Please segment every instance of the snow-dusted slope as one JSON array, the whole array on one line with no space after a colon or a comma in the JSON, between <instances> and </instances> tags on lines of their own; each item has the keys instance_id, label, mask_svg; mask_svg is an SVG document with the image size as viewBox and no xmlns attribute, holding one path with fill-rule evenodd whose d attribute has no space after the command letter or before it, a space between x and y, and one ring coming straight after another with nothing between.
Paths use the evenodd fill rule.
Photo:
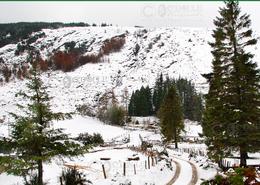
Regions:
<instances>
[{"instance_id":1,"label":"snow-dusted slope","mask_svg":"<svg viewBox=\"0 0 260 185\"><path fill-rule=\"evenodd\" d=\"M120 35L125 34L126 43L120 51L106 56L105 62L96 64L87 64L78 68L75 71L66 73L59 71L46 72L42 77L49 86L50 95L54 97L53 102L54 108L60 111L71 111L75 110L75 106L86 103L92 105L96 105L99 99L105 92L113 90L120 101L123 90L127 87L130 93L143 85L150 85L154 84L156 78L160 73L167 74L171 77L185 77L192 80L195 84L198 90L205 92L207 85L201 74L211 71L211 55L208 43L211 39L211 31L202 29L182 28L163 28L151 29L123 27L72 27L52 30L48 29L41 30L45 33L45 36L35 41L32 45L40 50L42 58L46 58L52 54L53 50L63 50L65 42L76 41L76 46L85 43L87 50L86 54L98 52L104 40ZM15 93L25 87L25 81L20 81L15 79L8 83L0 86L0 119L8 111L13 111L14 105L19 99L15 97ZM13 43L0 49L0 56L7 64L21 63L26 60L27 54L25 53L18 56L14 54L17 46ZM141 47L137 55L133 54L137 43ZM258 51L259 47L254 50Z\"/></svg>"}]
</instances>

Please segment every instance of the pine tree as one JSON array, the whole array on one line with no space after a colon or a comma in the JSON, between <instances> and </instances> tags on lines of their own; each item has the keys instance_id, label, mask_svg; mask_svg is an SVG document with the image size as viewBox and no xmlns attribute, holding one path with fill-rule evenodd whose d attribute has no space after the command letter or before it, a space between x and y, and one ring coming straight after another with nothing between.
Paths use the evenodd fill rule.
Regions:
<instances>
[{"instance_id":1,"label":"pine tree","mask_svg":"<svg viewBox=\"0 0 260 185\"><path fill-rule=\"evenodd\" d=\"M213 32L214 42L210 44L213 50L212 53L214 58L212 63L213 65L213 72L204 76L208 79L210 87L206 99L206 110L203 117L203 131L206 137L206 142L209 147L210 155L218 160L222 157L229 154L232 150L236 150L240 151L240 166L246 166L247 153L253 151L259 150L260 126L259 128L260 110L260 88L259 84L260 80L260 72L257 68L256 63L252 61L253 55L247 51L248 46L256 45L256 41L252 36L252 31L250 28L251 22L248 14L240 15L240 9L237 1L227 1L225 7L220 9L220 16L214 22L216 28Z\"/></svg>"},{"instance_id":2,"label":"pine tree","mask_svg":"<svg viewBox=\"0 0 260 185\"><path fill-rule=\"evenodd\" d=\"M160 105L161 104L164 97L163 86L163 81L164 83L162 72L159 77L156 80L154 90L153 97L154 113L157 113L158 109L159 111Z\"/></svg>"},{"instance_id":3,"label":"pine tree","mask_svg":"<svg viewBox=\"0 0 260 185\"><path fill-rule=\"evenodd\" d=\"M17 94L27 100L28 104L27 105L17 104L17 107L23 112L22 116L14 113L10 113L14 119L14 123L11 124L11 130L10 137L3 142L2 143L7 146L10 152L14 153L14 155L1 156L0 163L5 169L7 173L23 176L27 184L26 177L31 173L37 171L37 185L43 185L43 162L50 162L51 159L56 156L69 156L81 154L83 150L78 143L72 141L67 134L64 134L62 129L54 129L51 124L53 120L61 120L72 117L70 114L54 113L50 108L50 98L47 93L46 88L41 80L39 76L39 69L34 61L32 71L29 82L27 84L28 92L21 92ZM35 60L32 55L30 60Z\"/></svg>"},{"instance_id":4,"label":"pine tree","mask_svg":"<svg viewBox=\"0 0 260 185\"><path fill-rule=\"evenodd\" d=\"M133 92L130 99L128 107L128 115L130 116L134 116L135 114L135 109L134 104L135 106L134 102L135 96L135 92Z\"/></svg>"},{"instance_id":5,"label":"pine tree","mask_svg":"<svg viewBox=\"0 0 260 185\"><path fill-rule=\"evenodd\" d=\"M158 114L158 116L160 120L161 131L165 138L165 141L168 142L172 140L174 140L175 143L175 147L178 148L178 143L180 135L181 130L183 130L184 126L183 120L183 116L180 99L175 87L173 86L169 88L161 105Z\"/></svg>"},{"instance_id":6,"label":"pine tree","mask_svg":"<svg viewBox=\"0 0 260 185\"><path fill-rule=\"evenodd\" d=\"M148 85L145 89L145 94L146 92L145 98L146 96L147 111L147 116L151 116L153 113L152 97L152 93L150 88Z\"/></svg>"}]
</instances>

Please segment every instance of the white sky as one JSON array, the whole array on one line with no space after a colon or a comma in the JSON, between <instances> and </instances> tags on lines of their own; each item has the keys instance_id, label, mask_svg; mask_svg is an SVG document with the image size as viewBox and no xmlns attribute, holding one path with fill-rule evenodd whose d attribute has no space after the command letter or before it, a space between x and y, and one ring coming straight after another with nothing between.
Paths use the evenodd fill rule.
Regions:
<instances>
[{"instance_id":1,"label":"white sky","mask_svg":"<svg viewBox=\"0 0 260 185\"><path fill-rule=\"evenodd\" d=\"M95 23L99 24L103 22L110 23L114 25L127 26L134 26L136 25L148 27L176 26L195 27L200 27L211 28L213 25L213 20L218 14L218 7L223 6L224 2L135 2L66 2L51 2L0 2L0 21L1 23L25 21L30 22L36 21L57 22L55 21L64 22L80 22ZM256 21L260 16L260 2L242 2L240 3L243 13L248 12L251 16L253 27L260 31L260 21Z\"/></svg>"}]
</instances>

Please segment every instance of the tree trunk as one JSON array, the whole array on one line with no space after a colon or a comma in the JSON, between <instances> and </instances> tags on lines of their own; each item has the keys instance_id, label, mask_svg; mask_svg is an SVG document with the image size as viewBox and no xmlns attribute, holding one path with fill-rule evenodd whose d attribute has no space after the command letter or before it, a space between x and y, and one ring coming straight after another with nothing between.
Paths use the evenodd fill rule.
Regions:
<instances>
[{"instance_id":1,"label":"tree trunk","mask_svg":"<svg viewBox=\"0 0 260 185\"><path fill-rule=\"evenodd\" d=\"M42 160L39 160L37 161L38 165L38 185L43 185L43 169Z\"/></svg>"},{"instance_id":2,"label":"tree trunk","mask_svg":"<svg viewBox=\"0 0 260 185\"><path fill-rule=\"evenodd\" d=\"M240 167L246 167L247 165L246 159L248 158L247 150L246 152L243 147L240 147Z\"/></svg>"},{"instance_id":3,"label":"tree trunk","mask_svg":"<svg viewBox=\"0 0 260 185\"><path fill-rule=\"evenodd\" d=\"M177 135L177 131L175 127L175 133L174 137L175 143L175 148L177 149L178 148Z\"/></svg>"}]
</instances>

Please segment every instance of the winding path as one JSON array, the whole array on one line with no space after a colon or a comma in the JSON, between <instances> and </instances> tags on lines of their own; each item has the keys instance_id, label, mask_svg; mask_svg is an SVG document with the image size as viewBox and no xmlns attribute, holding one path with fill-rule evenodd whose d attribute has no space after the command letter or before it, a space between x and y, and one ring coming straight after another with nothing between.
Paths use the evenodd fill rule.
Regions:
<instances>
[{"instance_id":1,"label":"winding path","mask_svg":"<svg viewBox=\"0 0 260 185\"><path fill-rule=\"evenodd\" d=\"M171 156L174 158L173 162L175 163L176 169L175 173L173 177L166 185L170 185L174 184L179 185L196 185L196 184L198 180L198 174L196 166L191 162L177 157L175 156Z\"/></svg>"},{"instance_id":2,"label":"winding path","mask_svg":"<svg viewBox=\"0 0 260 185\"><path fill-rule=\"evenodd\" d=\"M195 165L189 161L186 161L191 165L192 169L192 178L189 184L190 185L195 185L197 183L198 179L198 174L197 169Z\"/></svg>"},{"instance_id":3,"label":"winding path","mask_svg":"<svg viewBox=\"0 0 260 185\"><path fill-rule=\"evenodd\" d=\"M172 178L166 185L171 185L175 183L175 182L178 178L180 174L181 168L180 163L174 160L173 161L174 165L175 163L176 168L174 176Z\"/></svg>"}]
</instances>

